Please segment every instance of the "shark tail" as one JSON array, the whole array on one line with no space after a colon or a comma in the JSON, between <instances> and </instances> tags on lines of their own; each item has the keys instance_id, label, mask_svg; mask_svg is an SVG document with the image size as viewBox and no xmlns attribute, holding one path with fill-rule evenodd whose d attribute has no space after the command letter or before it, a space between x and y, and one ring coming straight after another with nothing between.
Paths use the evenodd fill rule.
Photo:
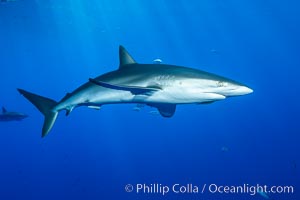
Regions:
<instances>
[{"instance_id":1,"label":"shark tail","mask_svg":"<svg viewBox=\"0 0 300 200\"><path fill-rule=\"evenodd\" d=\"M53 126L56 120L58 113L54 108L57 104L57 102L51 99L34 94L21 89L17 89L20 93L34 105L44 116L44 123L42 131L42 137L45 137L49 132Z\"/></svg>"}]
</instances>

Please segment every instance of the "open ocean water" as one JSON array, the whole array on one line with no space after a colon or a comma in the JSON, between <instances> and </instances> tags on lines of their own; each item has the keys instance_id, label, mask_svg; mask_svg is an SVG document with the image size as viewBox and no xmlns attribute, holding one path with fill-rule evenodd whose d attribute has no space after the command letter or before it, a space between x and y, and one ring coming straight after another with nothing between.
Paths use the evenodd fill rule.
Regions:
<instances>
[{"instance_id":1,"label":"open ocean water","mask_svg":"<svg viewBox=\"0 0 300 200\"><path fill-rule=\"evenodd\" d=\"M300 135L300 78L300 2L293 0L131 0L0 0L0 105L11 111L26 113L29 117L21 121L9 122L0 122L0 200L49 200L152 199L261 200L265 199L280 200L299 200ZM209 105L183 105L178 107L174 117L167 119L158 115L154 108L145 108L134 112L135 105L105 105L99 111L82 107L75 110L66 118L62 112L48 137L41 138L43 117L36 108L17 92L16 88L21 88L59 101L67 92L71 92L90 78L117 69L119 64L118 46L123 44L138 63L151 63L158 58L166 64L181 65L203 70L234 79L247 85L255 91L250 95L226 99ZM251 188L258 185L274 186L275 192L227 192L220 186ZM161 191L169 188L169 192L165 194ZM287 192L287 187L294 189Z\"/></svg>"}]
</instances>

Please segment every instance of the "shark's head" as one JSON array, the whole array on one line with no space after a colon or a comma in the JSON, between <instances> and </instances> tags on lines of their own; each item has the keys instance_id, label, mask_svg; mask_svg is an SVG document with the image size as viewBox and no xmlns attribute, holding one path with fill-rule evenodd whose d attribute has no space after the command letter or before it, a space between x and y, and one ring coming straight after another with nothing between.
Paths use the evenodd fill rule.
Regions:
<instances>
[{"instance_id":1,"label":"shark's head","mask_svg":"<svg viewBox=\"0 0 300 200\"><path fill-rule=\"evenodd\" d=\"M211 85L211 91L212 89L214 93L222 95L226 97L240 96L243 95L249 94L253 92L253 90L245 85L242 84L232 80L224 78L220 79L214 80L213 81Z\"/></svg>"}]
</instances>

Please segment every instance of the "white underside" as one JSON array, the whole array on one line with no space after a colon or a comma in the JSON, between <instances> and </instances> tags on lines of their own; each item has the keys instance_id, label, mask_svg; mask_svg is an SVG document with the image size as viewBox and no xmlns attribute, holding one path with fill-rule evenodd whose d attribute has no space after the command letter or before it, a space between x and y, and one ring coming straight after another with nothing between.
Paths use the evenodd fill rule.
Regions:
<instances>
[{"instance_id":1,"label":"white underside","mask_svg":"<svg viewBox=\"0 0 300 200\"><path fill-rule=\"evenodd\" d=\"M202 90L198 88L188 88L183 89L182 87L167 87L162 90L154 92L151 94L145 94L133 95L131 92L127 91L114 90L105 92L105 95L99 93L99 95L95 95L95 93L91 99L91 103L101 104L118 103L131 103L129 102L138 103L160 103L183 104L187 104L207 102L225 99L226 97L222 95L215 93L207 91Z\"/></svg>"}]
</instances>

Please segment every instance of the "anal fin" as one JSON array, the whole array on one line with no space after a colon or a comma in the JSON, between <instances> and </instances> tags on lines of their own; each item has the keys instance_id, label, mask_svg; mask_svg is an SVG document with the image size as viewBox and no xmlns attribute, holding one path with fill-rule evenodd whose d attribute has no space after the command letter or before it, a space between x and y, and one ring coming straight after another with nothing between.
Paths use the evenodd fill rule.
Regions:
<instances>
[{"instance_id":1,"label":"anal fin","mask_svg":"<svg viewBox=\"0 0 300 200\"><path fill-rule=\"evenodd\" d=\"M73 111L74 107L73 106L71 107L66 108L66 116L67 116Z\"/></svg>"}]
</instances>

